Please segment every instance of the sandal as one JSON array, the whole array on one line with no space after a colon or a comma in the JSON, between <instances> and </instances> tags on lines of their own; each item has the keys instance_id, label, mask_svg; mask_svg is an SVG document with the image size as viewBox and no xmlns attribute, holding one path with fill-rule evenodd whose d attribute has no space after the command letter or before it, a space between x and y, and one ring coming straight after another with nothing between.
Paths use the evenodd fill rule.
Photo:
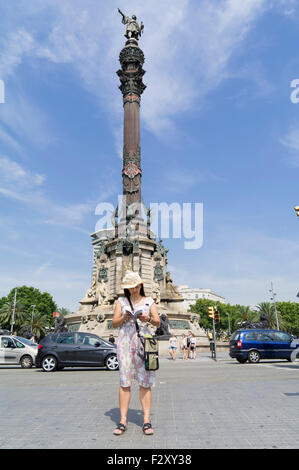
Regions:
<instances>
[{"instance_id":1,"label":"sandal","mask_svg":"<svg viewBox=\"0 0 299 470\"><path fill-rule=\"evenodd\" d=\"M115 435L121 435L127 430L127 426L122 423L119 423L115 429L113 433ZM114 432L117 430L122 431L120 432Z\"/></svg>"},{"instance_id":2,"label":"sandal","mask_svg":"<svg viewBox=\"0 0 299 470\"><path fill-rule=\"evenodd\" d=\"M147 435L153 435L154 433L154 431L148 432L145 431L149 431L147 430L152 429L152 427L151 423L144 423L143 427L142 428L144 434Z\"/></svg>"}]
</instances>

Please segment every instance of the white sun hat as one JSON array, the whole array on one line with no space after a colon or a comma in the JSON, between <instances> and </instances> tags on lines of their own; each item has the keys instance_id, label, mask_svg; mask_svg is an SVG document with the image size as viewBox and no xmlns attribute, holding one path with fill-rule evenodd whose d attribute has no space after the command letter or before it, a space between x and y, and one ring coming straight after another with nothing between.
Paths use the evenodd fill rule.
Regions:
<instances>
[{"instance_id":1,"label":"white sun hat","mask_svg":"<svg viewBox=\"0 0 299 470\"><path fill-rule=\"evenodd\" d=\"M141 278L137 272L131 271L127 271L122 281L121 287L124 289L134 288L135 287L140 284L143 284L143 282Z\"/></svg>"}]
</instances>

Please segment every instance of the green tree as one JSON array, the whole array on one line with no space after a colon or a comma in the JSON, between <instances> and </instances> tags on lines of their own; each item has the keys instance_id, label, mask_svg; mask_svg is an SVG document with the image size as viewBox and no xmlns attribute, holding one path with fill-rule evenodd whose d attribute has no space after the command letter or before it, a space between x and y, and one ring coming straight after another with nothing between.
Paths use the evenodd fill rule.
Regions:
<instances>
[{"instance_id":1,"label":"green tree","mask_svg":"<svg viewBox=\"0 0 299 470\"><path fill-rule=\"evenodd\" d=\"M14 329L17 333L21 333L22 329L27 325L31 325L32 317L32 309L33 313L33 317L42 318L44 326L49 326L54 324L53 316L53 312L57 310L57 305L50 294L47 292L42 292L37 288L25 286L17 287L11 290L7 297L2 297L0 300L0 306L1 310L0 315L0 323L2 328L10 328L11 315L14 299L15 289L17 289L17 305ZM39 328L42 332L44 327L41 324ZM33 304L35 306L33 310Z\"/></svg>"},{"instance_id":2,"label":"green tree","mask_svg":"<svg viewBox=\"0 0 299 470\"><path fill-rule=\"evenodd\" d=\"M235 323L234 318L235 314L234 307L229 304L225 304L207 299L198 299L195 304L191 305L190 308L191 312L200 315L200 327L206 331L206 333L212 331L213 325L212 319L208 315L208 307L212 306L217 309L217 310L220 315L220 321L215 323L215 329L217 337L227 337L230 323L231 333Z\"/></svg>"},{"instance_id":3,"label":"green tree","mask_svg":"<svg viewBox=\"0 0 299 470\"><path fill-rule=\"evenodd\" d=\"M270 328L275 329L277 329L277 324L275 310L274 304L270 302L262 302L257 305L257 308L260 315L264 314L267 316L269 320ZM285 329L286 326L284 321L277 308L277 315L280 329Z\"/></svg>"},{"instance_id":4,"label":"green tree","mask_svg":"<svg viewBox=\"0 0 299 470\"><path fill-rule=\"evenodd\" d=\"M33 317L33 321L27 324L30 326L32 332L39 338L45 335L46 333L46 327L50 327L50 323L49 320L47 316L38 312L36 312Z\"/></svg>"},{"instance_id":5,"label":"green tree","mask_svg":"<svg viewBox=\"0 0 299 470\"><path fill-rule=\"evenodd\" d=\"M253 310L248 306L243 306L239 305L237 310L238 310L239 317L239 321L243 322L244 321L249 321L253 322L258 320L257 316L257 312Z\"/></svg>"},{"instance_id":6,"label":"green tree","mask_svg":"<svg viewBox=\"0 0 299 470\"><path fill-rule=\"evenodd\" d=\"M64 307L60 307L58 310L61 316L65 317L66 316L72 313L71 312L69 309L68 309Z\"/></svg>"},{"instance_id":7,"label":"green tree","mask_svg":"<svg viewBox=\"0 0 299 470\"><path fill-rule=\"evenodd\" d=\"M242 326L242 322L249 321L254 322L259 321L262 313L264 313L270 318L270 327L276 330L276 318L274 304L269 302L262 302L257 305L257 310L253 310L249 306L225 304L219 302L215 302L207 299L198 299L195 304L190 306L190 312L200 315L200 327L206 331L207 333L212 330L212 319L208 317L208 307L211 306L217 307L217 309L220 314L220 322L215 324L217 337L227 337L230 323L230 331L233 332ZM277 302L277 308L279 324L280 329L299 337L299 303L293 302Z\"/></svg>"},{"instance_id":8,"label":"green tree","mask_svg":"<svg viewBox=\"0 0 299 470\"><path fill-rule=\"evenodd\" d=\"M283 320L284 327L286 331L299 338L299 303L295 302L277 302L277 309L279 313L279 317Z\"/></svg>"},{"instance_id":9,"label":"green tree","mask_svg":"<svg viewBox=\"0 0 299 470\"><path fill-rule=\"evenodd\" d=\"M50 294L47 292L42 292L37 288L25 286L17 287L17 300L21 302L24 306L24 308L31 316L32 310L32 305L35 305L35 309L42 314L47 316L51 322L53 317L53 312L57 310L57 305ZM7 296L8 300L12 300L14 295L14 288Z\"/></svg>"}]
</instances>

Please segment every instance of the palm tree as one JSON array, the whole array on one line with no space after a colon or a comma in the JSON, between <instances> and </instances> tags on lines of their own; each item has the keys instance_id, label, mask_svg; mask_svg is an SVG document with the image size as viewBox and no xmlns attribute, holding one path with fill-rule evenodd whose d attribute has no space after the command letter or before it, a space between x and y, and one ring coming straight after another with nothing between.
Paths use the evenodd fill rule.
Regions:
<instances>
[{"instance_id":1,"label":"palm tree","mask_svg":"<svg viewBox=\"0 0 299 470\"><path fill-rule=\"evenodd\" d=\"M238 313L239 313L241 322L248 321L252 321L250 322L256 321L256 312L255 312L248 306L239 306Z\"/></svg>"},{"instance_id":2,"label":"palm tree","mask_svg":"<svg viewBox=\"0 0 299 470\"><path fill-rule=\"evenodd\" d=\"M275 307L273 303L269 302L261 302L261 303L257 305L258 310L260 314L265 314L267 317L269 321L269 327L273 329L277 329L277 323L276 318ZM285 323L282 318L279 312L277 312L278 321L280 329L281 328L285 328Z\"/></svg>"},{"instance_id":3,"label":"palm tree","mask_svg":"<svg viewBox=\"0 0 299 470\"><path fill-rule=\"evenodd\" d=\"M62 307L57 310L59 311L61 316L64 317L72 313L71 312L69 309L68 309L64 307Z\"/></svg>"},{"instance_id":4,"label":"palm tree","mask_svg":"<svg viewBox=\"0 0 299 470\"><path fill-rule=\"evenodd\" d=\"M46 327L48 327L50 323L49 319L47 315L39 312L34 312L33 319L32 319L31 315L27 315L27 317L25 323L21 326L29 327L30 331L36 336L39 337L45 335L46 331Z\"/></svg>"},{"instance_id":5,"label":"palm tree","mask_svg":"<svg viewBox=\"0 0 299 470\"><path fill-rule=\"evenodd\" d=\"M11 326L13 311L14 306L14 302L6 301L2 307L0 314L0 322L3 328L6 328L10 330ZM26 315L23 304L18 301L17 300L15 308L14 323L14 327L13 325L14 330L17 330L23 325L24 319Z\"/></svg>"},{"instance_id":6,"label":"palm tree","mask_svg":"<svg viewBox=\"0 0 299 470\"><path fill-rule=\"evenodd\" d=\"M49 325L49 320L46 314L36 313L35 312L33 319L33 323L29 324L31 325L32 332L38 337L42 336L40 335L45 335L46 331L46 327L50 326Z\"/></svg>"}]
</instances>

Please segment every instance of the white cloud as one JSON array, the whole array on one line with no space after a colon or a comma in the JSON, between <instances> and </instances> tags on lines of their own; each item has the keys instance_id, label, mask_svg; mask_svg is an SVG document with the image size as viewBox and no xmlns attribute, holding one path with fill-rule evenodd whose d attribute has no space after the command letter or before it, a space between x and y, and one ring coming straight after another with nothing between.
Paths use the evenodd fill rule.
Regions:
<instances>
[{"instance_id":1,"label":"white cloud","mask_svg":"<svg viewBox=\"0 0 299 470\"><path fill-rule=\"evenodd\" d=\"M41 147L49 145L55 138L52 132L46 113L33 103L29 101L20 87L16 86L13 93L10 93L5 104L1 105L0 123L2 123L2 129L0 126L0 133L4 134L5 141L15 149L21 150L22 148L19 142L25 143L27 141Z\"/></svg>"},{"instance_id":2,"label":"white cloud","mask_svg":"<svg viewBox=\"0 0 299 470\"><path fill-rule=\"evenodd\" d=\"M87 234L89 233L80 226L87 215L93 213L97 204L100 200L105 200L115 193L114 185L110 185L108 189L103 189L98 201L89 201L82 203L66 204L62 205L54 202L45 195L45 191L43 184L45 181L45 175L35 173L24 168L18 163L5 157L0 157L0 194L6 197L17 201L31 208L39 217L40 223L45 224L57 225L81 231Z\"/></svg>"},{"instance_id":3,"label":"white cloud","mask_svg":"<svg viewBox=\"0 0 299 470\"><path fill-rule=\"evenodd\" d=\"M107 2L96 0L46 0L42 3L38 3L35 10L30 6L33 28L29 29L30 22L27 16L24 28L17 23L3 46L5 53L2 61L10 72L19 64L23 57L30 54L36 58L46 59L58 64L70 63L86 88L100 99L113 114L121 116L121 98L117 88L118 81L115 72L119 66L117 59L120 50L124 43L124 27L117 12L117 6L130 15L136 12L138 19L145 23L145 32L140 42L146 58L145 67L147 71L145 78L148 87L142 98L143 103L142 112L144 123L151 131L162 134L172 129L174 116L191 108L196 100L201 100L229 75L230 60L234 55L242 53L244 41L263 13L273 7L273 2L268 0L162 0L158 4L152 0L122 0ZM293 6L293 0L279 2L279 8L284 12ZM43 21L46 16L49 22ZM39 23L43 29L39 31Z\"/></svg>"},{"instance_id":4,"label":"white cloud","mask_svg":"<svg viewBox=\"0 0 299 470\"><path fill-rule=\"evenodd\" d=\"M190 264L195 263L194 268L189 265L189 272L193 273L186 276L190 285L200 287L209 287L214 291L225 297L231 303L244 303L252 305L264 300L269 300L270 284L273 280L279 300L294 300L298 291L299 249L298 243L289 239L276 237L259 230L254 230L249 227L226 225L222 223L220 228L208 242L215 247L213 251L205 250L205 246L197 253L193 254L194 260L189 260ZM210 267L204 271L195 269L196 263L200 264L199 259L203 265ZM213 263L209 263L209 259L218 260Z\"/></svg>"},{"instance_id":5,"label":"white cloud","mask_svg":"<svg viewBox=\"0 0 299 470\"><path fill-rule=\"evenodd\" d=\"M3 41L2 48L2 52L0 56L0 75L2 79L6 78L14 72L16 67L21 63L25 55L32 53L34 48L34 40L32 36L28 32L23 29L18 29L17 31L13 31L9 33Z\"/></svg>"},{"instance_id":6,"label":"white cloud","mask_svg":"<svg viewBox=\"0 0 299 470\"><path fill-rule=\"evenodd\" d=\"M298 125L291 125L285 136L280 139L280 143L288 149L289 153L289 160L291 165L298 167L299 165L299 134Z\"/></svg>"},{"instance_id":7,"label":"white cloud","mask_svg":"<svg viewBox=\"0 0 299 470\"><path fill-rule=\"evenodd\" d=\"M42 185L45 179L45 175L40 174L31 172L21 167L18 163L7 158L3 156L4 157L0 157L0 184L6 186L6 189L12 189L18 191L35 187Z\"/></svg>"},{"instance_id":8,"label":"white cloud","mask_svg":"<svg viewBox=\"0 0 299 470\"><path fill-rule=\"evenodd\" d=\"M49 292L53 297L55 302L59 305L67 307L74 311L78 310L79 306L79 302L83 297L90 284L91 278L91 274L82 275L80 272L75 272L72 270L62 269L51 267L51 263L46 263L42 265L37 265L35 270L31 263L30 267L23 267L22 270L14 270L10 272L9 267L7 268L5 276L0 276L0 297L8 294L9 291L16 286L25 284L29 286L31 285L43 291Z\"/></svg>"},{"instance_id":9,"label":"white cloud","mask_svg":"<svg viewBox=\"0 0 299 470\"><path fill-rule=\"evenodd\" d=\"M213 182L223 182L225 179L212 172L208 170L202 169L197 170L193 169L190 171L186 170L186 168L175 169L169 169L167 176L167 181L164 182L166 192L184 193L190 189L190 188L194 187L200 183L208 181Z\"/></svg>"},{"instance_id":10,"label":"white cloud","mask_svg":"<svg viewBox=\"0 0 299 470\"><path fill-rule=\"evenodd\" d=\"M0 127L0 141L5 144L12 148L19 153L22 152L22 147L14 137L12 137L12 135L3 128Z\"/></svg>"}]
</instances>

